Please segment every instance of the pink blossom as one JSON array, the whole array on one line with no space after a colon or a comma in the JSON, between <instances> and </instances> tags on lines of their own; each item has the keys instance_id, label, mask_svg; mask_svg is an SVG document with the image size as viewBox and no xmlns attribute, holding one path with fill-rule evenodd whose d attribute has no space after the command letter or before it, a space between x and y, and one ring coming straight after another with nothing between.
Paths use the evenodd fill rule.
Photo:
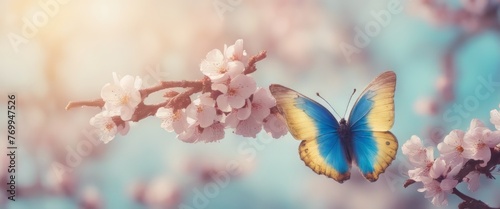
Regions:
<instances>
[{"instance_id":1,"label":"pink blossom","mask_svg":"<svg viewBox=\"0 0 500 209\"><path fill-rule=\"evenodd\" d=\"M247 119L239 122L236 128L235 133L242 136L256 138L256 135L261 131L262 127L262 123L259 122L254 119L255 118L250 117Z\"/></svg>"},{"instance_id":2,"label":"pink blossom","mask_svg":"<svg viewBox=\"0 0 500 209\"><path fill-rule=\"evenodd\" d=\"M252 113L252 104L248 98L246 101L246 105L239 109L234 109L233 112L237 112L236 113L238 120L245 120L250 117L250 116Z\"/></svg>"},{"instance_id":3,"label":"pink blossom","mask_svg":"<svg viewBox=\"0 0 500 209\"><path fill-rule=\"evenodd\" d=\"M470 173L463 179L468 185L468 189L473 192L477 191L480 185L479 176L480 178L480 173L476 171L474 171Z\"/></svg>"},{"instance_id":4,"label":"pink blossom","mask_svg":"<svg viewBox=\"0 0 500 209\"><path fill-rule=\"evenodd\" d=\"M225 47L225 49L224 53L226 58L230 60L237 60L241 61L243 57L245 57L247 54L245 50L243 48L243 41L242 39L238 39L235 43L235 44L228 47Z\"/></svg>"},{"instance_id":5,"label":"pink blossom","mask_svg":"<svg viewBox=\"0 0 500 209\"><path fill-rule=\"evenodd\" d=\"M189 143L193 143L197 142L200 137L201 133L201 129L199 125L196 123L189 125L184 132L180 133L177 137L179 139L185 142Z\"/></svg>"},{"instance_id":6,"label":"pink blossom","mask_svg":"<svg viewBox=\"0 0 500 209\"><path fill-rule=\"evenodd\" d=\"M224 138L225 134L224 127L220 122L217 122L206 128L204 128L202 132L198 141L201 141L206 143L218 141Z\"/></svg>"},{"instance_id":7,"label":"pink blossom","mask_svg":"<svg viewBox=\"0 0 500 209\"><path fill-rule=\"evenodd\" d=\"M432 178L436 179L443 178L448 178L453 179L455 175L457 175L461 168L462 168L463 164L452 165L448 164L446 160L440 157L435 160L429 172L429 176Z\"/></svg>"},{"instance_id":8,"label":"pink blossom","mask_svg":"<svg viewBox=\"0 0 500 209\"><path fill-rule=\"evenodd\" d=\"M415 166L423 166L427 165L427 161L426 160L429 155L429 153L428 149L423 146L422 141L418 136L414 135L407 142L402 145L402 151L404 155L408 156L409 161ZM433 154L431 160L433 161L434 159Z\"/></svg>"},{"instance_id":9,"label":"pink blossom","mask_svg":"<svg viewBox=\"0 0 500 209\"><path fill-rule=\"evenodd\" d=\"M205 128L201 128L199 124L197 123L190 125L186 130L186 131L178 135L179 139L185 142L191 143L204 142L206 143L218 141L224 138L225 133L224 128L226 127L219 122L217 122Z\"/></svg>"},{"instance_id":10,"label":"pink blossom","mask_svg":"<svg viewBox=\"0 0 500 209\"><path fill-rule=\"evenodd\" d=\"M134 79L131 75L127 75L120 79L117 77L116 73L113 73L114 78L115 82L113 85L109 83L104 86L101 91L101 96L105 103L105 109L110 112L114 115L120 115L123 120L130 120L137 106L142 100L139 90L140 90L142 84L142 80L138 77Z\"/></svg>"},{"instance_id":11,"label":"pink blossom","mask_svg":"<svg viewBox=\"0 0 500 209\"><path fill-rule=\"evenodd\" d=\"M243 72L245 67L243 63L239 61L227 60L229 59L225 58L221 51L217 49L214 49L207 54L206 59L201 62L200 67L201 72L215 82L219 82L224 81L230 78L233 78Z\"/></svg>"},{"instance_id":12,"label":"pink blossom","mask_svg":"<svg viewBox=\"0 0 500 209\"><path fill-rule=\"evenodd\" d=\"M162 107L157 110L156 117L157 117L163 120L161 126L163 128L167 131L170 132L174 132L178 134L182 133L187 127L188 126L187 117L185 113L185 109L179 109L174 112L174 108L166 108Z\"/></svg>"},{"instance_id":13,"label":"pink blossom","mask_svg":"<svg viewBox=\"0 0 500 209\"><path fill-rule=\"evenodd\" d=\"M439 143L437 147L440 152L442 157L452 164L455 165L462 163L463 163L464 159L463 155L464 149L464 132L460 130L454 130L448 134L444 139L443 142Z\"/></svg>"},{"instance_id":14,"label":"pink blossom","mask_svg":"<svg viewBox=\"0 0 500 209\"><path fill-rule=\"evenodd\" d=\"M480 166L485 166L491 158L491 152L490 148L493 148L500 143L500 132L496 131L494 132L486 128L482 122L474 118L471 123L470 127L464 137L464 149L463 156L470 159L478 160L482 160L483 162Z\"/></svg>"},{"instance_id":15,"label":"pink blossom","mask_svg":"<svg viewBox=\"0 0 500 209\"><path fill-rule=\"evenodd\" d=\"M425 197L428 198L432 198L432 203L437 206L445 206L448 204L447 197L448 194L451 194L452 191L458 183L458 181L453 179L444 179L440 182L436 180L432 179L428 179L424 181L424 188L419 189L418 191L421 192L426 192Z\"/></svg>"},{"instance_id":16,"label":"pink blossom","mask_svg":"<svg viewBox=\"0 0 500 209\"><path fill-rule=\"evenodd\" d=\"M271 134L273 138L279 138L287 134L288 130L287 125L286 127L285 119L281 115L277 113L273 113L268 116L264 119L264 130L269 134Z\"/></svg>"},{"instance_id":17,"label":"pink blossom","mask_svg":"<svg viewBox=\"0 0 500 209\"><path fill-rule=\"evenodd\" d=\"M223 122L225 127L234 128L236 128L240 121L238 118L238 109L236 109L232 111L232 112L225 116L225 117ZM249 109L251 108L246 108Z\"/></svg>"},{"instance_id":18,"label":"pink blossom","mask_svg":"<svg viewBox=\"0 0 500 209\"><path fill-rule=\"evenodd\" d=\"M263 121L270 113L270 108L274 107L276 105L276 101L267 88L258 88L256 92L253 95L253 99L251 105L252 109L251 113L252 112L251 116L257 121Z\"/></svg>"},{"instance_id":19,"label":"pink blossom","mask_svg":"<svg viewBox=\"0 0 500 209\"><path fill-rule=\"evenodd\" d=\"M494 127L498 130L500 130L500 112L497 110L495 109L490 111L490 118L491 116L490 122L496 126Z\"/></svg>"},{"instance_id":20,"label":"pink blossom","mask_svg":"<svg viewBox=\"0 0 500 209\"><path fill-rule=\"evenodd\" d=\"M237 109L233 109L229 114L225 115L225 117L222 122L223 122L225 127L234 128L236 128L238 124L241 120L245 120L249 118L251 114L252 109L251 107L251 103L249 99L248 98L244 107Z\"/></svg>"},{"instance_id":21,"label":"pink blossom","mask_svg":"<svg viewBox=\"0 0 500 209\"><path fill-rule=\"evenodd\" d=\"M188 117L192 118L192 119L197 121L201 128L205 128L208 127L214 123L214 122L217 118L216 110L214 106L215 105L215 101L211 98L209 93L201 95L198 99L197 99L192 102L186 109L186 110Z\"/></svg>"},{"instance_id":22,"label":"pink blossom","mask_svg":"<svg viewBox=\"0 0 500 209\"><path fill-rule=\"evenodd\" d=\"M109 112L105 111L103 111L90 119L90 124L99 130L99 136L100 140L104 142L105 144L112 140L116 135L118 133L125 135L128 131L130 127L128 122L124 122L124 123L117 126Z\"/></svg>"},{"instance_id":23,"label":"pink blossom","mask_svg":"<svg viewBox=\"0 0 500 209\"><path fill-rule=\"evenodd\" d=\"M451 193L452 189L456 187L459 181L454 179L462 167L462 163L453 167L447 165L445 159L441 158L436 159L429 172L429 178L423 178L422 181L425 186L417 191L422 192L426 191L425 197L428 198L432 197L432 203L437 206L447 205L447 195Z\"/></svg>"},{"instance_id":24,"label":"pink blossom","mask_svg":"<svg viewBox=\"0 0 500 209\"><path fill-rule=\"evenodd\" d=\"M232 79L229 84L227 91L225 92L217 98L217 104L220 109L225 112L229 112L233 108L240 108L244 106L247 99L255 92L256 88L256 83L254 79L249 76L241 74Z\"/></svg>"},{"instance_id":25,"label":"pink blossom","mask_svg":"<svg viewBox=\"0 0 500 209\"><path fill-rule=\"evenodd\" d=\"M422 181L426 178L429 178L429 174L432 167L434 163L434 151L432 147L427 147L429 148L425 148L424 155L420 153L410 158L410 162L414 162L412 164L416 164L416 168L408 171L408 174L411 179L416 181L418 182Z\"/></svg>"}]
</instances>

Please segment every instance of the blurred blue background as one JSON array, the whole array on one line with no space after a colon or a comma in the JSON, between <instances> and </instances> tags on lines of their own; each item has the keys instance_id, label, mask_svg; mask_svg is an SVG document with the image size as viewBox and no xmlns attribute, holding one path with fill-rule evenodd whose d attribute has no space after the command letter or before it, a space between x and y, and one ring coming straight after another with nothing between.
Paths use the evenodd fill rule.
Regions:
<instances>
[{"instance_id":1,"label":"blurred blue background","mask_svg":"<svg viewBox=\"0 0 500 209\"><path fill-rule=\"evenodd\" d=\"M362 208L383 209L420 209L434 207L414 185L406 189L402 186L407 178L408 163L401 153L377 183L366 182L354 168L352 180L342 184L314 173L301 161L297 151L299 142L289 135L276 140L261 132L256 139L240 137L228 131L221 142L206 144L186 144L161 128L159 119L151 117L132 125L129 135L119 136L110 143L93 146L89 156L84 156L75 168L64 172L62 181L57 178L57 163L64 164L69 149L75 149L91 129L87 120L99 111L96 107L64 111L68 101L98 98L102 85L112 81L112 72L144 77L146 87L158 82L151 72L158 72L162 80L192 80L202 78L198 65L207 52L241 38L249 56L267 49L268 57L257 65L258 71L252 75L262 88L278 82L311 97L318 91L342 114L353 88L361 90L377 75L389 69L397 73L396 108L395 124L392 130L401 145L413 135L419 135L428 146L435 146L452 129L467 129L472 118L478 118L489 125L489 112L500 104L500 86L480 81L492 79L500 83L500 22L498 1L437 1L431 0L399 1L402 12L391 16L391 21L376 36L370 37L370 43L351 56L349 63L340 47L341 42L354 45L356 30L377 19L369 13L388 10L389 1L332 1L196 0L180 1L82 0L58 1L0 0L0 85L2 96L14 92L18 97L18 192L16 202L0 199L0 207L17 209L32 208L50 209L95 208L202 208L270 209L285 208L352 209ZM481 179L481 189L475 193L466 193L493 206L500 206L498 180ZM223 170L229 162L235 162L239 168L238 175L229 177L227 185L222 186L209 177L211 172ZM24 18L33 21L41 11L48 14L46 23L42 22L32 37L23 36ZM476 88L492 89L487 99L478 100ZM448 208L456 208L461 201L450 194ZM2 160L0 176L5 179L5 160ZM12 34L21 35L23 42L13 42ZM464 115L456 110L457 105L464 106ZM8 98L1 98L3 109Z\"/></svg>"}]
</instances>

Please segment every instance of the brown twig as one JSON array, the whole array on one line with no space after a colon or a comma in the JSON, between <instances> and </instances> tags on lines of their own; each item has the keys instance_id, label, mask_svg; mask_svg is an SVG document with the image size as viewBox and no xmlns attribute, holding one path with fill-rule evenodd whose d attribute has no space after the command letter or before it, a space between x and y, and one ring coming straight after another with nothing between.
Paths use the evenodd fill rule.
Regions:
<instances>
[{"instance_id":1,"label":"brown twig","mask_svg":"<svg viewBox=\"0 0 500 209\"><path fill-rule=\"evenodd\" d=\"M143 99L147 97L151 94L155 92L170 88L197 88L202 89L203 87L203 80L197 81L188 81L184 80L182 81L162 81L159 85L152 87L140 90L140 94Z\"/></svg>"},{"instance_id":2,"label":"brown twig","mask_svg":"<svg viewBox=\"0 0 500 209\"><path fill-rule=\"evenodd\" d=\"M463 200L465 201L461 203L458 205L459 209L500 209L498 208L494 208L489 206L485 203L479 200L473 198L459 191L458 189L454 188L452 193L456 195Z\"/></svg>"},{"instance_id":3,"label":"brown twig","mask_svg":"<svg viewBox=\"0 0 500 209\"><path fill-rule=\"evenodd\" d=\"M248 63L245 69L244 74L250 74L256 71L256 63L266 58L267 56L267 52L265 51L261 51L260 53L250 58Z\"/></svg>"},{"instance_id":4,"label":"brown twig","mask_svg":"<svg viewBox=\"0 0 500 209\"><path fill-rule=\"evenodd\" d=\"M406 188L411 185L415 183L416 183L416 181L411 179L406 179L408 180L404 183L403 187Z\"/></svg>"}]
</instances>

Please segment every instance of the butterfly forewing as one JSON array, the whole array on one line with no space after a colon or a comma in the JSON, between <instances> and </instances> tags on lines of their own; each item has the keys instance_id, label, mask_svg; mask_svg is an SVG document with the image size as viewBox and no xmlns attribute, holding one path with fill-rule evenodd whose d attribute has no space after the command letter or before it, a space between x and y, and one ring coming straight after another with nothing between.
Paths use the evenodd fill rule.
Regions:
<instances>
[{"instance_id":1,"label":"butterfly forewing","mask_svg":"<svg viewBox=\"0 0 500 209\"><path fill-rule=\"evenodd\" d=\"M356 163L364 177L370 181L376 181L379 177L391 163L395 158L398 147L398 143L396 137L388 131L391 129L394 123L394 96L396 84L396 76L394 72L388 71L375 78L362 93L356 102L350 114L349 123L351 134L351 145L353 159Z\"/></svg>"}]
</instances>

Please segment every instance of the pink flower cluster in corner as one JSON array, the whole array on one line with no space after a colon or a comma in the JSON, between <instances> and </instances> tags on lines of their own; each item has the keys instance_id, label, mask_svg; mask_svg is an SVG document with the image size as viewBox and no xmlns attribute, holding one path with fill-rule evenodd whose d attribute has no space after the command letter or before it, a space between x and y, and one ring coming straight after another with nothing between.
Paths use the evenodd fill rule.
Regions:
<instances>
[{"instance_id":1,"label":"pink flower cluster in corner","mask_svg":"<svg viewBox=\"0 0 500 209\"><path fill-rule=\"evenodd\" d=\"M243 49L243 42L240 38L235 44L225 48L223 52L217 49L210 51L200 65L200 71L211 80L211 86L212 92L197 95L197 97L187 108L183 109L175 110L171 108L159 108L156 116L163 120L162 127L169 132L175 132L180 140L191 143L196 142L212 142L220 140L225 137L225 129L230 128L235 129L234 133L246 137L251 137L255 138L262 128L275 138L279 138L287 133L287 129L283 120L277 112L270 111L277 104L267 88L258 88L254 79L249 75L245 74L244 60L246 57L246 53Z\"/></svg>"},{"instance_id":2,"label":"pink flower cluster in corner","mask_svg":"<svg viewBox=\"0 0 500 209\"><path fill-rule=\"evenodd\" d=\"M478 166L485 167L492 158L492 153L500 147L500 113L496 110L492 110L490 120L495 126L497 130L489 130L479 119L473 119L467 131L455 130L451 131L437 147L440 155L435 159L433 147L424 147L421 139L417 136L412 136L402 147L403 154L407 156L414 169L409 170L408 174L411 180L423 183L423 187L417 191L422 192L426 192L425 198L432 198L432 203L437 206L447 205L447 195L452 193L453 189L461 182L466 182L470 191L474 192L478 190L479 186L479 182L480 172L476 171L469 172L463 179L457 179L456 177L460 170L464 169L465 164L470 160L478 160L482 161Z\"/></svg>"}]
</instances>

